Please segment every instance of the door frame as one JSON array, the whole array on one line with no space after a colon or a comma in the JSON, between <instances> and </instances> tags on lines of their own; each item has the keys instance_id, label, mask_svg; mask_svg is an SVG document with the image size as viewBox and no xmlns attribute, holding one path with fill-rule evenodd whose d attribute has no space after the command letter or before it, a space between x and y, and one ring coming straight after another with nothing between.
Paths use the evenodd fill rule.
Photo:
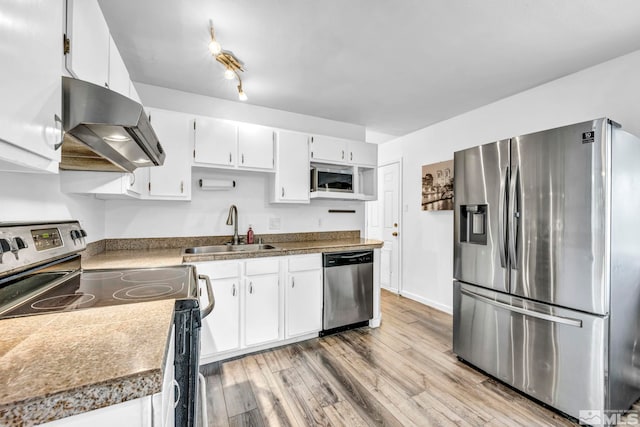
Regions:
<instances>
[{"instance_id":1,"label":"door frame","mask_svg":"<svg viewBox=\"0 0 640 427\"><path fill-rule=\"evenodd\" d=\"M380 168L392 165L397 163L399 168L398 185L398 225L399 223L398 232L398 288L397 295L402 295L403 287L403 246L403 230L404 226L403 217L404 210L403 199L403 189L404 185L403 174L403 157L396 157L379 164L378 163L377 170L378 181L380 177ZM380 212L381 207L380 198L380 194L377 194L378 208L378 215ZM365 229L369 230L369 216L366 214Z\"/></svg>"}]
</instances>

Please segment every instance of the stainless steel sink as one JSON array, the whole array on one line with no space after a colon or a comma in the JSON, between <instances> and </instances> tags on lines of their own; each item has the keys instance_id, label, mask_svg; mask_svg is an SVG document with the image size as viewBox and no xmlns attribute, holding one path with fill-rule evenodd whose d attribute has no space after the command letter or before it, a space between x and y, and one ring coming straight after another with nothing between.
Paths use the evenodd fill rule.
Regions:
<instances>
[{"instance_id":1,"label":"stainless steel sink","mask_svg":"<svg viewBox=\"0 0 640 427\"><path fill-rule=\"evenodd\" d=\"M233 245L230 244L226 245L221 245L205 246L185 248L184 253L187 254L207 254L228 252L232 252L259 251L277 249L273 246L268 244L255 244Z\"/></svg>"}]
</instances>

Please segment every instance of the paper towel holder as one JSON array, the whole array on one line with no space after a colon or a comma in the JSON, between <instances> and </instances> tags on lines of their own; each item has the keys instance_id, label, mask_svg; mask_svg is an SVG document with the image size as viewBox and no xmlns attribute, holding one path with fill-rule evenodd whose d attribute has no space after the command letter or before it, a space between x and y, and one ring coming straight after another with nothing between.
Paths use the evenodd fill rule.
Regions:
<instances>
[{"instance_id":1,"label":"paper towel holder","mask_svg":"<svg viewBox=\"0 0 640 427\"><path fill-rule=\"evenodd\" d=\"M229 190L236 187L236 180L226 180L204 179L199 179L199 187L203 190Z\"/></svg>"}]
</instances>

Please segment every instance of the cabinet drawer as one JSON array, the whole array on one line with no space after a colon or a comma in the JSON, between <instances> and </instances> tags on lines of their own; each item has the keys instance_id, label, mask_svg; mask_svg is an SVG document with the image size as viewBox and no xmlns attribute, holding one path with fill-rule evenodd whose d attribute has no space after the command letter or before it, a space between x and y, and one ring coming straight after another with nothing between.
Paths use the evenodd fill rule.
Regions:
<instances>
[{"instance_id":1,"label":"cabinet drawer","mask_svg":"<svg viewBox=\"0 0 640 427\"><path fill-rule=\"evenodd\" d=\"M229 262L216 262L212 267L209 272L209 276L212 280L216 279L233 278L239 276L238 261L231 261Z\"/></svg>"},{"instance_id":2,"label":"cabinet drawer","mask_svg":"<svg viewBox=\"0 0 640 427\"><path fill-rule=\"evenodd\" d=\"M256 275L270 274L279 272L279 260L272 258L265 259L258 259L254 260L246 261L246 268L245 273L247 276Z\"/></svg>"},{"instance_id":3,"label":"cabinet drawer","mask_svg":"<svg viewBox=\"0 0 640 427\"><path fill-rule=\"evenodd\" d=\"M289 260L289 272L303 271L321 269L322 267L322 256L319 252L318 254L296 256L292 256Z\"/></svg>"}]
</instances>

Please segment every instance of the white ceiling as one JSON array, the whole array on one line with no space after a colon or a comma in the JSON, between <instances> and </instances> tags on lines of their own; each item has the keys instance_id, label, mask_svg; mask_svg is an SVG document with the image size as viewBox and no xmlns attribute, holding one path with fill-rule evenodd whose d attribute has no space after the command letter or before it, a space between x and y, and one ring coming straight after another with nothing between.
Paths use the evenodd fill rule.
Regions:
<instances>
[{"instance_id":1,"label":"white ceiling","mask_svg":"<svg viewBox=\"0 0 640 427\"><path fill-rule=\"evenodd\" d=\"M213 21L218 41L246 64L243 86L252 104L363 125L372 130L393 135L401 135L612 58L640 49L640 0L234 0L100 0L102 9L117 45L134 81L232 100L238 99L234 83L223 79L223 67L208 53L209 19Z\"/></svg>"}]
</instances>

